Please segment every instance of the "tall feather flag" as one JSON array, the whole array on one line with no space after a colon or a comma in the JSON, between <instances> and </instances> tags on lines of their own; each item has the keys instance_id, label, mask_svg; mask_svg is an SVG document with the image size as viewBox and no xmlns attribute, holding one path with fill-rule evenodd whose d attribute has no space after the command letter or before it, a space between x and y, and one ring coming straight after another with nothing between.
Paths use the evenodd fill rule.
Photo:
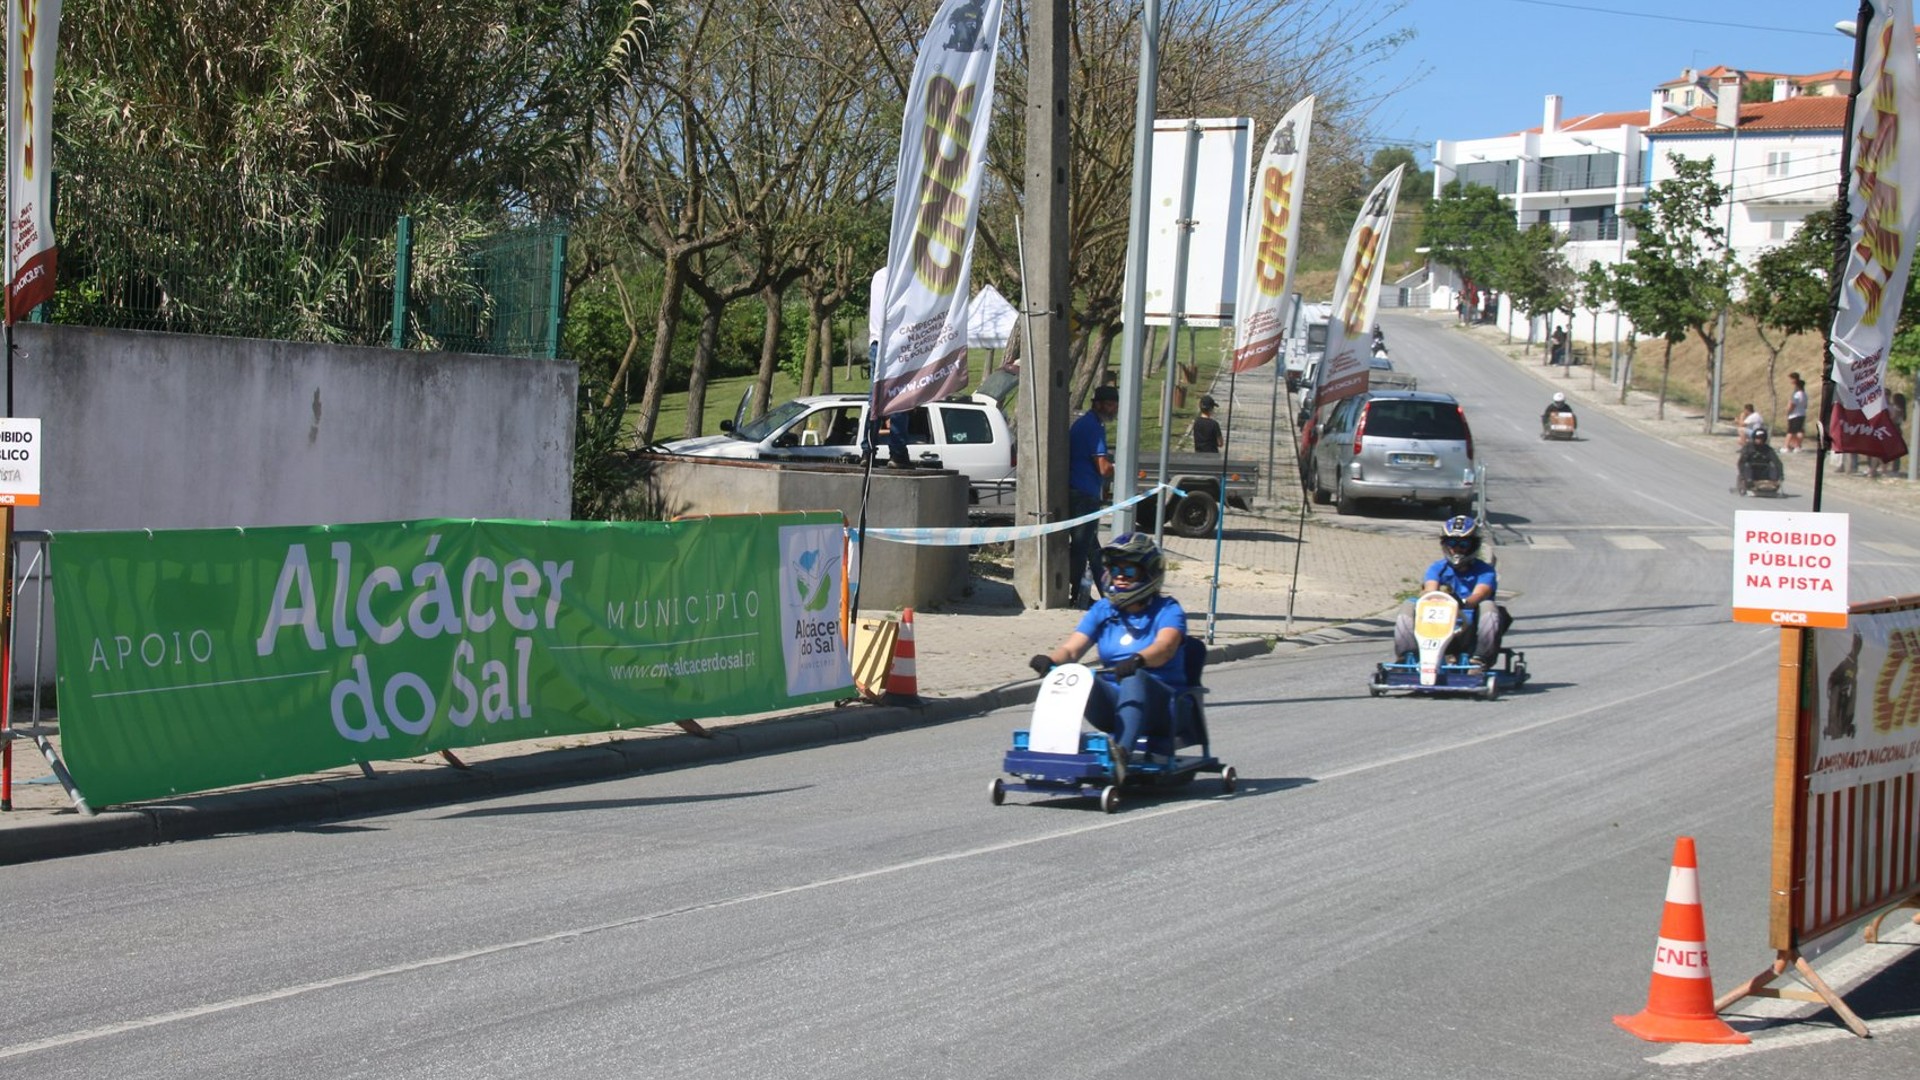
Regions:
<instances>
[{"instance_id":1,"label":"tall feather flag","mask_svg":"<svg viewBox=\"0 0 1920 1080\"><path fill-rule=\"evenodd\" d=\"M1865 37L1865 53L1852 110L1852 159L1847 194L1852 234L1832 330L1834 398L1828 429L1834 452L1866 454L1889 461L1904 456L1908 449L1888 405L1887 356L1897 325L1912 265L1920 206L1920 66L1915 57L1912 0L1874 0L1872 19L1856 31Z\"/></svg>"},{"instance_id":2,"label":"tall feather flag","mask_svg":"<svg viewBox=\"0 0 1920 1080\"><path fill-rule=\"evenodd\" d=\"M1292 280L1299 234L1308 148L1315 98L1310 96L1295 105L1272 130L1261 157L1255 185L1250 192L1245 239L1241 256L1238 294L1236 300L1232 370L1237 373L1253 370L1275 359L1286 330L1282 320Z\"/></svg>"},{"instance_id":3,"label":"tall feather flag","mask_svg":"<svg viewBox=\"0 0 1920 1080\"><path fill-rule=\"evenodd\" d=\"M6 29L6 84L7 286L5 319L8 323L53 297L57 255L51 227L52 201L52 100L61 0L11 0Z\"/></svg>"},{"instance_id":4,"label":"tall feather flag","mask_svg":"<svg viewBox=\"0 0 1920 1080\"><path fill-rule=\"evenodd\" d=\"M1398 167L1376 185L1357 216L1340 264L1333 300L1334 317L1330 321L1324 358L1319 364L1314 402L1322 406L1366 391L1368 384L1371 352L1366 347L1368 333L1377 315L1378 296L1404 164Z\"/></svg>"},{"instance_id":5,"label":"tall feather flag","mask_svg":"<svg viewBox=\"0 0 1920 1080\"><path fill-rule=\"evenodd\" d=\"M968 383L967 325L972 249L991 113L1002 0L944 0L917 57L906 103L890 236L884 322L873 387L876 414L891 415L956 392Z\"/></svg>"}]
</instances>

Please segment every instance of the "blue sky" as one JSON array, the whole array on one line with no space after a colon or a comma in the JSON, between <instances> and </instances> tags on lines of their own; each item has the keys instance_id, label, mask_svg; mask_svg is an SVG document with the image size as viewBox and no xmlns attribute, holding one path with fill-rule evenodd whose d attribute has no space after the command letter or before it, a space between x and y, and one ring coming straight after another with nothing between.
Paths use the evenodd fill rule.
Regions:
<instances>
[{"instance_id":1,"label":"blue sky","mask_svg":"<svg viewBox=\"0 0 1920 1080\"><path fill-rule=\"evenodd\" d=\"M1831 29L1835 21L1857 17L1858 0L1736 0L1732 3L1694 4L1640 0L1410 0L1397 23L1419 32L1383 77L1388 82L1420 75L1416 83L1383 102L1374 116L1375 131L1386 141L1412 144L1424 164L1435 140L1491 137L1540 125L1545 95L1560 94L1565 116L1647 107L1652 87L1679 77L1684 67L1705 68L1720 64L1750 70L1800 74L1852 67L1852 40Z\"/></svg>"}]
</instances>

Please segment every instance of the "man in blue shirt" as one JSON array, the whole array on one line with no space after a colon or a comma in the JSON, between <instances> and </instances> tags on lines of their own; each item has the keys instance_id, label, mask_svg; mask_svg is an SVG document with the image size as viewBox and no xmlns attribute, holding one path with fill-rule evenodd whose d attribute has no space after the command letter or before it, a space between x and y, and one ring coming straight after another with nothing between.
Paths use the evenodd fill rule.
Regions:
<instances>
[{"instance_id":1,"label":"man in blue shirt","mask_svg":"<svg viewBox=\"0 0 1920 1080\"><path fill-rule=\"evenodd\" d=\"M1512 618L1504 607L1494 602L1498 583L1495 567L1477 557L1483 539L1477 520L1465 515L1452 517L1443 524L1441 543L1444 557L1430 565L1425 574L1422 592L1443 591L1451 593L1459 602L1463 616L1461 632L1475 635L1472 662L1484 669L1493 664ZM1414 601L1404 605L1395 623L1394 644L1396 661L1418 650L1414 629Z\"/></svg>"},{"instance_id":2,"label":"man in blue shirt","mask_svg":"<svg viewBox=\"0 0 1920 1080\"><path fill-rule=\"evenodd\" d=\"M1116 781L1124 784L1127 756L1141 735L1172 735L1173 698L1189 685L1185 665L1186 615L1179 602L1160 593L1165 573L1165 558L1148 534L1128 533L1117 537L1103 549L1106 572L1105 596L1089 609L1063 643L1048 653L1032 656L1030 666L1043 677L1056 664L1076 662L1093 646L1106 670L1095 682L1085 708L1090 725L1113 736Z\"/></svg>"},{"instance_id":3,"label":"man in blue shirt","mask_svg":"<svg viewBox=\"0 0 1920 1080\"><path fill-rule=\"evenodd\" d=\"M1118 388L1104 385L1094 389L1091 408L1071 425L1068 438L1069 462L1068 474L1069 516L1075 518L1094 513L1105 506L1105 484L1113 472L1112 455L1107 441L1105 425L1117 415L1119 403ZM1095 518L1073 528L1069 535L1069 604L1077 609L1091 602L1091 597L1082 593L1083 575L1098 588L1102 578L1101 552L1098 543L1099 518Z\"/></svg>"}]
</instances>

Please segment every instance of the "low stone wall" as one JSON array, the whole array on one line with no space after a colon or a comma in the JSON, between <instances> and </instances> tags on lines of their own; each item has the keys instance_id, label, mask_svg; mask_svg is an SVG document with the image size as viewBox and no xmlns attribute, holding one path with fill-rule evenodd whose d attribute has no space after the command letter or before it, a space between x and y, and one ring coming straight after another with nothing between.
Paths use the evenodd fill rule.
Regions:
<instances>
[{"instance_id":1,"label":"low stone wall","mask_svg":"<svg viewBox=\"0 0 1920 1080\"><path fill-rule=\"evenodd\" d=\"M691 458L649 455L645 495L649 510L663 518L694 514L729 514L822 509L839 510L851 525L858 522L864 471L857 467ZM966 549L872 541L865 554L859 603L863 612L911 607L933 609L961 596L967 582ZM967 523L968 482L962 474L947 470L881 471L874 471L866 521L869 527L961 527Z\"/></svg>"}]
</instances>

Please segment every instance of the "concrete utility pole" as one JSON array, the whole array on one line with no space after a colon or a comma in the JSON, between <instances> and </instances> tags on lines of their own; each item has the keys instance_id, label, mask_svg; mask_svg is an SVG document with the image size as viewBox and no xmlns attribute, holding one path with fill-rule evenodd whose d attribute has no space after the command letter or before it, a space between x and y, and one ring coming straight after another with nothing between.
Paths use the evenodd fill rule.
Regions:
<instances>
[{"instance_id":1,"label":"concrete utility pole","mask_svg":"<svg viewBox=\"0 0 1920 1080\"><path fill-rule=\"evenodd\" d=\"M1029 525L1064 520L1067 507L1067 439L1070 373L1068 311L1071 278L1067 254L1069 176L1068 49L1067 0L1033 0L1031 11L1024 180L1025 218L1021 309L1025 318L1028 351L1022 358L1021 400L1019 404L1016 524ZM1014 585L1025 607L1064 607L1067 597L1067 533L1060 532L1016 543Z\"/></svg>"}]
</instances>

